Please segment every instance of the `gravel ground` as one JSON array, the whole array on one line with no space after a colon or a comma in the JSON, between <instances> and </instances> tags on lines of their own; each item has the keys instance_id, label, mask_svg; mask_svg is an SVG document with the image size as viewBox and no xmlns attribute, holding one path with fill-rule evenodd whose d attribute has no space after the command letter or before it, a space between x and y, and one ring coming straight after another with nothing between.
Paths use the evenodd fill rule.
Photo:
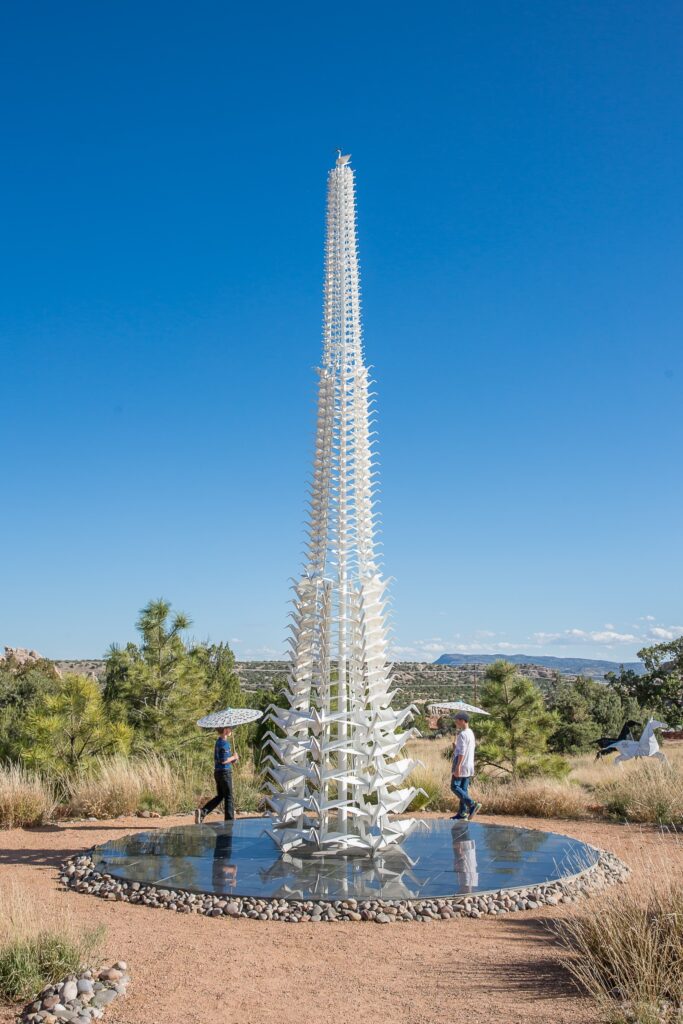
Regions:
<instances>
[{"instance_id":1,"label":"gravel ground","mask_svg":"<svg viewBox=\"0 0 683 1024\"><path fill-rule=\"evenodd\" d=\"M590 1002L576 993L556 957L563 955L550 943L546 923L553 917L589 908L590 900L568 908L551 908L494 918L396 924L389 928L353 923L292 925L239 919L229 922L191 915L178 915L57 890L56 867L70 855L126 833L188 822L188 817L150 821L133 818L102 822L84 822L0 833L0 886L12 881L42 903L47 917L52 907L66 907L77 925L106 924L107 931L103 960L126 960L133 980L128 997L109 1008L105 1020L122 1024L265 1024L277 1020L278 1024L342 1024L371 1021L375 1024L529 1024L597 1024L599 1019ZM627 885L645 885L650 861L664 855L672 868L683 871L683 841L652 830L597 823L505 818L506 823L563 832L618 854L634 871ZM9 1009L0 1009L0 1024L15 1020Z\"/></svg>"}]
</instances>

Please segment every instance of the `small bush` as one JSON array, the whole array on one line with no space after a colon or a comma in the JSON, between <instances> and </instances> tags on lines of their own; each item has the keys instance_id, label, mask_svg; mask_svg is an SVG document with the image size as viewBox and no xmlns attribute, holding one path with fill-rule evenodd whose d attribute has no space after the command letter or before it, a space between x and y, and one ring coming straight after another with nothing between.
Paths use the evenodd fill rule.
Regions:
<instances>
[{"instance_id":1,"label":"small bush","mask_svg":"<svg viewBox=\"0 0 683 1024\"><path fill-rule=\"evenodd\" d=\"M591 901L590 912L561 921L556 926L563 944L573 955L563 961L581 988L593 996L606 1019L616 1024L678 1024L683 1003L683 882L669 877L664 863L662 876L648 868L651 887L645 892L630 886L617 892L611 890Z\"/></svg>"},{"instance_id":2,"label":"small bush","mask_svg":"<svg viewBox=\"0 0 683 1024\"><path fill-rule=\"evenodd\" d=\"M578 787L553 780L540 778L505 782L483 779L476 782L472 794L482 803L484 813L519 815L543 818L584 818L590 816L588 794Z\"/></svg>"},{"instance_id":3,"label":"small bush","mask_svg":"<svg viewBox=\"0 0 683 1024\"><path fill-rule=\"evenodd\" d=\"M39 825L47 821L53 814L56 802L55 794L51 786L39 776L17 765L0 768L0 828L12 828Z\"/></svg>"},{"instance_id":4,"label":"small bush","mask_svg":"<svg viewBox=\"0 0 683 1024\"><path fill-rule=\"evenodd\" d=\"M77 972L98 951L103 935L102 928L83 933L63 913L50 916L51 926L45 927L45 905L34 903L29 894L15 888L4 892L0 906L0 999L7 1001L25 1001L36 995L46 985L60 981L68 974Z\"/></svg>"}]
</instances>

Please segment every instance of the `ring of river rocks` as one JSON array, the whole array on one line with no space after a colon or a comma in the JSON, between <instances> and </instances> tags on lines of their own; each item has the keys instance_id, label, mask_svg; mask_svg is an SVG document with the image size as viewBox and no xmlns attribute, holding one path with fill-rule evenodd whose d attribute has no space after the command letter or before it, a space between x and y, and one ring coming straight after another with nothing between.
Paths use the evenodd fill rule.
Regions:
<instances>
[{"instance_id":1,"label":"ring of river rocks","mask_svg":"<svg viewBox=\"0 0 683 1024\"><path fill-rule=\"evenodd\" d=\"M109 968L105 968L97 972L87 969L78 974L70 974L60 983L47 986L23 1011L19 1019L28 1024L57 1024L61 1022L73 1024L88 1024L103 1017L105 1008L120 996L125 996L130 979L127 973L127 964L120 960Z\"/></svg>"},{"instance_id":2,"label":"ring of river rocks","mask_svg":"<svg viewBox=\"0 0 683 1024\"><path fill-rule=\"evenodd\" d=\"M60 868L60 882L69 889L109 900L158 908L177 913L194 913L215 918L244 918L263 921L283 921L288 923L366 921L383 924L407 921L422 922L466 917L475 918L573 903L612 884L625 882L629 868L612 853L600 850L600 856L594 864L572 876L533 886L436 898L393 900L378 899L300 900L279 898L231 897L172 889L119 879L95 871L91 853L71 857Z\"/></svg>"}]
</instances>

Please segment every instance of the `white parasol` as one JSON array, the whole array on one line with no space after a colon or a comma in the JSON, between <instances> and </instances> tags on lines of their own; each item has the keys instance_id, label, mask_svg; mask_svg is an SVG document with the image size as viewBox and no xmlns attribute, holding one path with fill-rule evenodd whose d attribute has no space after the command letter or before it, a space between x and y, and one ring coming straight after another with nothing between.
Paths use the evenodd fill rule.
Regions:
<instances>
[{"instance_id":1,"label":"white parasol","mask_svg":"<svg viewBox=\"0 0 683 1024\"><path fill-rule=\"evenodd\" d=\"M461 711L474 714L482 714L490 717L490 713L478 707L472 705L463 701L448 702L430 703L428 706L430 713L438 715Z\"/></svg>"},{"instance_id":2,"label":"white parasol","mask_svg":"<svg viewBox=\"0 0 683 1024\"><path fill-rule=\"evenodd\" d=\"M254 709L244 708L228 708L210 714L198 720L197 725L202 728L207 729L212 729L238 726L255 721L262 717L263 712Z\"/></svg>"}]
</instances>

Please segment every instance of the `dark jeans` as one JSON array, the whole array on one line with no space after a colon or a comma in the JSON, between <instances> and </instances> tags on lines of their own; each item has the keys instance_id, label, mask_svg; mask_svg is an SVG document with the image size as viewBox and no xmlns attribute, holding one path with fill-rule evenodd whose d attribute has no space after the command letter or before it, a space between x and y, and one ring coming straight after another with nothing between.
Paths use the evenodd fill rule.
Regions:
<instances>
[{"instance_id":1,"label":"dark jeans","mask_svg":"<svg viewBox=\"0 0 683 1024\"><path fill-rule=\"evenodd\" d=\"M475 802L469 795L469 785L473 777L452 777L451 782L451 791L460 800L459 814L470 813L475 806Z\"/></svg>"},{"instance_id":2,"label":"dark jeans","mask_svg":"<svg viewBox=\"0 0 683 1024\"><path fill-rule=\"evenodd\" d=\"M216 783L217 795L205 804L203 810L206 816L210 813L224 800L224 812L225 820L234 820L234 814L233 789L232 780L232 771L214 771L214 778Z\"/></svg>"}]
</instances>

